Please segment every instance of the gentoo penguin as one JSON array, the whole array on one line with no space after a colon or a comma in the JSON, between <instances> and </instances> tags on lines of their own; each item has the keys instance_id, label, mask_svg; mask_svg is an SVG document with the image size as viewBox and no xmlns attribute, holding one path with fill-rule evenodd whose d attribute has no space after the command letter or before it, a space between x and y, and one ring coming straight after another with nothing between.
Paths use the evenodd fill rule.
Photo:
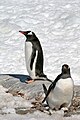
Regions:
<instances>
[{"instance_id":1,"label":"gentoo penguin","mask_svg":"<svg viewBox=\"0 0 80 120\"><path fill-rule=\"evenodd\" d=\"M47 77L43 72L43 62L44 64L43 57L43 51L39 40L35 34L34 32L30 31L18 31L21 33L25 35L26 36L25 47L25 53L26 67L29 74L32 79L34 80L43 79L41 80L47 79Z\"/></svg>"},{"instance_id":2,"label":"gentoo penguin","mask_svg":"<svg viewBox=\"0 0 80 120\"><path fill-rule=\"evenodd\" d=\"M70 69L68 65L66 64L65 63L62 67L62 71L61 74L59 74L49 87L48 91L46 87L43 83L43 88L46 95L45 96L44 101L43 99L42 104L45 100L46 101L48 105L51 109L55 109L58 110L63 108L63 110L67 110L65 108L69 109L68 108L70 107L73 96L73 91L74 85L72 77L71 79Z\"/></svg>"}]
</instances>

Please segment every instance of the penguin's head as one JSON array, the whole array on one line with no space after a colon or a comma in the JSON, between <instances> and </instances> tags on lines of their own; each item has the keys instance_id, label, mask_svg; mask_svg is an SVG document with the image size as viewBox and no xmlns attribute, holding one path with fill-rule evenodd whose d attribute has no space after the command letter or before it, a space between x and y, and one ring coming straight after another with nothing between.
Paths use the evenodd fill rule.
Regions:
<instances>
[{"instance_id":1,"label":"penguin's head","mask_svg":"<svg viewBox=\"0 0 80 120\"><path fill-rule=\"evenodd\" d=\"M25 35L27 39L27 41L31 41L35 39L36 38L36 34L35 36L34 32L30 31L18 31L21 33Z\"/></svg>"},{"instance_id":2,"label":"penguin's head","mask_svg":"<svg viewBox=\"0 0 80 120\"><path fill-rule=\"evenodd\" d=\"M70 74L70 67L66 64L65 63L62 67L62 73L65 74Z\"/></svg>"}]
</instances>

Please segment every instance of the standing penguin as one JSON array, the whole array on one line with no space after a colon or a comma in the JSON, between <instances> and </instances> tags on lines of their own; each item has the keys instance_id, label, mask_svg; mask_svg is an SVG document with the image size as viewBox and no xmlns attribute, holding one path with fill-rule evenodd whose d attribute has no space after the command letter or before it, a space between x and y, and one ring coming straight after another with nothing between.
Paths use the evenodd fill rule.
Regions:
<instances>
[{"instance_id":1,"label":"standing penguin","mask_svg":"<svg viewBox=\"0 0 80 120\"><path fill-rule=\"evenodd\" d=\"M26 66L28 72L31 78L34 80L43 79L41 80L47 79L47 77L43 72L43 51L39 40L36 36L34 32L28 31L18 31L21 33L25 35L26 36L25 47L25 52Z\"/></svg>"},{"instance_id":2,"label":"standing penguin","mask_svg":"<svg viewBox=\"0 0 80 120\"><path fill-rule=\"evenodd\" d=\"M46 101L48 105L51 109L55 109L57 110L63 108L63 110L67 110L64 108L69 108L71 104L71 101L73 97L73 91L74 85L73 81L71 77L70 70L69 66L66 64L65 63L62 67L62 71L61 74L59 74L49 87L49 89L47 90L45 85L43 83L43 88L46 95L43 101L42 100L42 104L46 99Z\"/></svg>"}]
</instances>

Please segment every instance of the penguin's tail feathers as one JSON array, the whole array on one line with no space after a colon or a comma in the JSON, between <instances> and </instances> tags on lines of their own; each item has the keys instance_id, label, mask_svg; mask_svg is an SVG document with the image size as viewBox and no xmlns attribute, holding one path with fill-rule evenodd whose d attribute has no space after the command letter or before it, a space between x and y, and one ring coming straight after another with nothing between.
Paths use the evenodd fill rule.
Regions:
<instances>
[{"instance_id":1,"label":"penguin's tail feathers","mask_svg":"<svg viewBox=\"0 0 80 120\"><path fill-rule=\"evenodd\" d=\"M47 78L46 80L52 83L52 80L51 80Z\"/></svg>"}]
</instances>

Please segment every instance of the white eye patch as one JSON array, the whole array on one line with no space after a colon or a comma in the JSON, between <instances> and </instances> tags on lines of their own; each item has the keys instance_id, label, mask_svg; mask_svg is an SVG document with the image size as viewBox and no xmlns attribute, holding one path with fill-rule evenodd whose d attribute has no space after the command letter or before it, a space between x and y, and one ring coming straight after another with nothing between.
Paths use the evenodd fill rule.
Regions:
<instances>
[{"instance_id":1,"label":"white eye patch","mask_svg":"<svg viewBox=\"0 0 80 120\"><path fill-rule=\"evenodd\" d=\"M29 32L28 35L32 35L32 32Z\"/></svg>"}]
</instances>

